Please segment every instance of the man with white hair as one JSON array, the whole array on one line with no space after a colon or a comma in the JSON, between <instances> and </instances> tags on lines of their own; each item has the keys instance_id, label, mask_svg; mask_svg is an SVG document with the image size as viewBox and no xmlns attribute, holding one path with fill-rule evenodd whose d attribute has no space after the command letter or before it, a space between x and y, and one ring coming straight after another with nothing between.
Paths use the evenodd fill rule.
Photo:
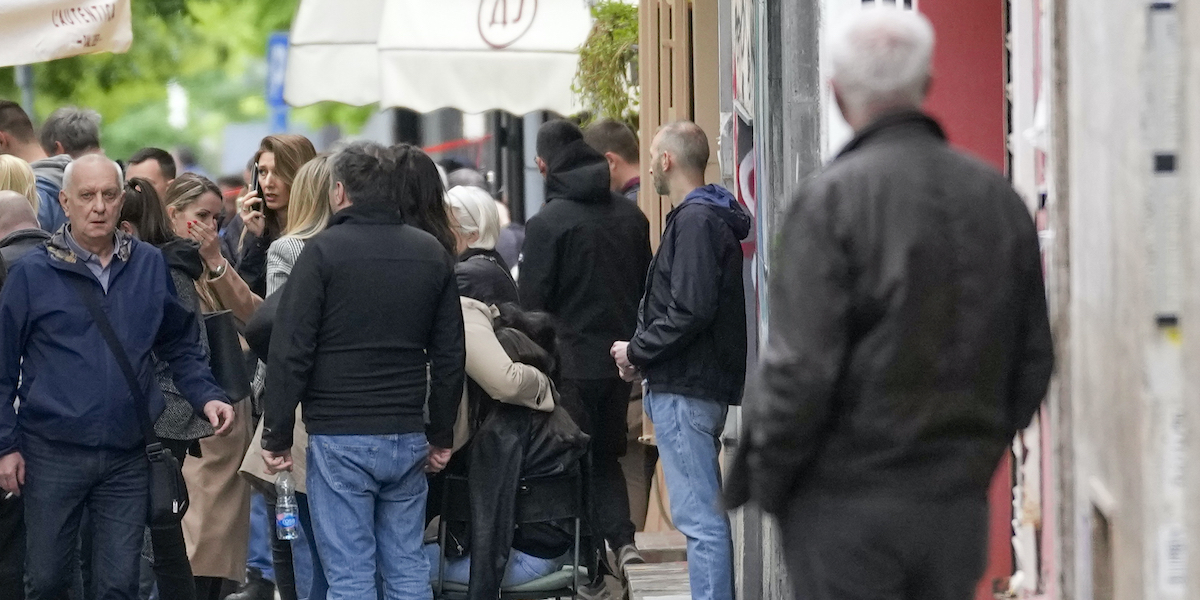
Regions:
<instances>
[{"instance_id":1,"label":"man with white hair","mask_svg":"<svg viewBox=\"0 0 1200 600\"><path fill-rule=\"evenodd\" d=\"M95 561L93 588L97 597L133 600L138 597L139 558L149 510L150 460L160 460L162 451L151 426L165 407L150 353L171 365L177 387L220 435L228 431L234 412L213 377L200 344L198 319L178 298L162 254L156 247L133 239L116 228L124 198L120 166L101 155L85 155L66 166L60 200L68 221L43 245L32 250L13 265L0 297L0 434L0 489L25 498L27 599L57 598L67 590L70 559L77 542L84 508L90 513ZM13 405L18 394L21 400L19 414Z\"/></svg>"},{"instance_id":2,"label":"man with white hair","mask_svg":"<svg viewBox=\"0 0 1200 600\"><path fill-rule=\"evenodd\" d=\"M831 39L832 86L839 105L857 135L839 156L796 197L783 223L770 282L771 327L759 371L746 395L746 440L739 450L726 497L733 507L752 501L781 519L787 564L797 600L962 599L971 598L985 564L989 482L1015 433L1027 426L1042 401L1054 365L1036 230L1027 208L1001 173L949 147L939 125L919 109L929 85L933 35L929 22L915 12L876 7L862 11Z\"/></svg>"}]
</instances>

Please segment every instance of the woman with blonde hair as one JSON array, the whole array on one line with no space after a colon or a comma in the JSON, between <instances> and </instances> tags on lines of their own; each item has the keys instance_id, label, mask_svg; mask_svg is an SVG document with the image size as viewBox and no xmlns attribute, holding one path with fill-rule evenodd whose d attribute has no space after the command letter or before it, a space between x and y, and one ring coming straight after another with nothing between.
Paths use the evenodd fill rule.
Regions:
<instances>
[{"instance_id":1,"label":"woman with blonde hair","mask_svg":"<svg viewBox=\"0 0 1200 600\"><path fill-rule=\"evenodd\" d=\"M36 176L29 164L21 158L11 155L0 155L0 190L10 190L21 194L28 199L36 214L40 205L40 200L36 186Z\"/></svg>"},{"instance_id":2,"label":"woman with blonde hair","mask_svg":"<svg viewBox=\"0 0 1200 600\"><path fill-rule=\"evenodd\" d=\"M197 281L197 290L201 297L206 311L231 310L235 318L244 324L248 321L262 301L260 296L251 291L249 284L230 264L221 253L221 245L216 222L222 207L222 197L219 187L209 179L193 173L185 173L172 182L167 191L165 201L168 217L177 236L193 239L201 245L200 251L206 267L206 276Z\"/></svg>"},{"instance_id":3,"label":"woman with blonde hair","mask_svg":"<svg viewBox=\"0 0 1200 600\"><path fill-rule=\"evenodd\" d=\"M267 297L274 295L284 286L297 259L310 239L325 230L332 216L330 197L332 178L328 155L322 154L301 166L292 184L287 223L282 236L270 245L267 258ZM293 432L293 479L296 483L301 525L312 557L311 589L301 597L323 599L329 589L317 551L306 494L306 467L307 433L298 410ZM264 426L260 420L253 440L244 458L241 470L267 498L269 507L274 505L274 476L268 472L260 451ZM295 571L292 567L287 542L279 543L273 535L272 551L275 570L275 583L283 599L296 597ZM265 381L265 352L260 352L261 358L253 386L256 394L262 394ZM263 312L271 312L270 304Z\"/></svg>"},{"instance_id":4,"label":"woman with blonde hair","mask_svg":"<svg viewBox=\"0 0 1200 600\"><path fill-rule=\"evenodd\" d=\"M244 577L248 544L251 488L237 473L252 437L252 409L250 397L235 403L235 420L228 437L208 437L199 441L200 457L184 464L183 473L189 489L191 505L182 522L189 557L196 583L197 600L214 600L220 596L225 580L242 581ZM193 173L179 176L168 188L165 201L169 220L175 235L198 241L206 272L196 281L195 285L204 313L230 309L238 320L246 323L261 301L221 255L216 220L222 210L222 194L214 182Z\"/></svg>"}]
</instances>

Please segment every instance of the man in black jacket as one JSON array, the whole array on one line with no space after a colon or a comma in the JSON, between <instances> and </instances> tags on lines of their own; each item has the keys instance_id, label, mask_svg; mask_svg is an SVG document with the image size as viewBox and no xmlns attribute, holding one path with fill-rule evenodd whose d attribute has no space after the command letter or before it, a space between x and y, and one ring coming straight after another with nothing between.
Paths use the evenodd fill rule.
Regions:
<instances>
[{"instance_id":1,"label":"man in black jacket","mask_svg":"<svg viewBox=\"0 0 1200 600\"><path fill-rule=\"evenodd\" d=\"M759 374L747 395L746 440L731 478L729 494L734 506L751 499L782 520L785 554L797 598L958 600L971 597L986 560L988 482L1016 432L1027 426L1040 405L1052 373L1053 355L1036 230L1027 208L1001 173L949 147L939 124L918 110L928 87L934 33L928 21L915 12L878 8L862 11L831 40L832 85L843 114L857 134L836 160L800 194L786 216L770 282L771 329Z\"/></svg>"},{"instance_id":2,"label":"man in black jacket","mask_svg":"<svg viewBox=\"0 0 1200 600\"><path fill-rule=\"evenodd\" d=\"M317 543L330 582L330 598L376 598L376 573L381 573L387 597L431 598L429 567L422 545L427 488L425 471L441 471L450 457L455 419L464 379L464 331L452 259L435 237L404 223L390 189L392 162L385 148L362 142L348 147L331 158L336 216L328 229L310 241L294 266L280 300L272 336L266 387L264 457L272 471L290 468L295 407L301 403L309 438L307 484Z\"/></svg>"},{"instance_id":3,"label":"man in black jacket","mask_svg":"<svg viewBox=\"0 0 1200 600\"><path fill-rule=\"evenodd\" d=\"M616 342L610 351L625 379L646 378L645 411L653 423L670 498L673 524L688 538L689 575L692 597L701 600L730 600L734 597L732 543L729 520L720 505L720 469L717 455L729 405L739 405L745 376L747 344L741 240L749 235L752 220L731 193L719 186L703 184L710 151L707 136L694 122L678 122L662 127L651 146L651 171L656 192L673 200L662 241L649 271L635 335L627 342Z\"/></svg>"},{"instance_id":4,"label":"man in black jacket","mask_svg":"<svg viewBox=\"0 0 1200 600\"><path fill-rule=\"evenodd\" d=\"M619 569L632 562L642 562L636 549L625 482L619 459L626 451L626 418L631 386L620 379L607 352L614 341L628 338L635 328L637 307L650 257L648 221L635 203L611 191L607 160L585 142L581 130L570 122L559 120L544 124L537 137L538 164L547 181L547 204L528 222L519 273L520 296L525 309L548 311L557 318L561 340L564 405L592 440L593 499L600 533L617 555Z\"/></svg>"}]
</instances>

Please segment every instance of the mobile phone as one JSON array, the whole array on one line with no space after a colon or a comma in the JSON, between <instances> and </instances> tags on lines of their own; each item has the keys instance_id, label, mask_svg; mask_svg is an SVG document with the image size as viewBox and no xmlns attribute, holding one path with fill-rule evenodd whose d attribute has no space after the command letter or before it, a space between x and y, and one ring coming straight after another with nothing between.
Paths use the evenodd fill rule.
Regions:
<instances>
[{"instance_id":1,"label":"mobile phone","mask_svg":"<svg viewBox=\"0 0 1200 600\"><path fill-rule=\"evenodd\" d=\"M261 193L259 177L259 168L256 162L252 170L251 175L250 190L257 194L261 197Z\"/></svg>"}]
</instances>

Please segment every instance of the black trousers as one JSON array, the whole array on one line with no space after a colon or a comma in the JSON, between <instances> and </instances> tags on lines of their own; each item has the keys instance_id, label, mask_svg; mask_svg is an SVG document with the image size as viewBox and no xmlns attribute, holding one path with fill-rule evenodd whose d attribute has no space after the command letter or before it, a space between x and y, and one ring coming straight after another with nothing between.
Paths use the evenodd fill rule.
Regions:
<instances>
[{"instance_id":1,"label":"black trousers","mask_svg":"<svg viewBox=\"0 0 1200 600\"><path fill-rule=\"evenodd\" d=\"M151 526L150 531L150 538L154 559L153 564L143 559L141 578L141 598L149 597L149 590L157 583L160 599L196 600L194 580L187 553L181 524L165 526ZM165 448L171 452L182 466L192 441L161 438L161 442Z\"/></svg>"},{"instance_id":2,"label":"black trousers","mask_svg":"<svg viewBox=\"0 0 1200 600\"><path fill-rule=\"evenodd\" d=\"M877 496L849 496L807 491L794 500L781 520L784 534L784 551L795 600L970 600L985 568L988 506L983 496L939 500L896 499Z\"/></svg>"},{"instance_id":3,"label":"black trousers","mask_svg":"<svg viewBox=\"0 0 1200 600\"><path fill-rule=\"evenodd\" d=\"M565 380L560 396L564 407L584 432L591 436L591 482L592 502L595 512L595 529L615 552L622 546L634 543L635 527L631 520L626 481L619 460L625 453L627 445L627 415L630 398L631 384L615 378L594 380Z\"/></svg>"},{"instance_id":4,"label":"black trousers","mask_svg":"<svg viewBox=\"0 0 1200 600\"><path fill-rule=\"evenodd\" d=\"M22 498L16 496L6 499L0 499L0 600L24 600L24 581L25 533ZM7 494L0 490L0 498Z\"/></svg>"}]
</instances>

